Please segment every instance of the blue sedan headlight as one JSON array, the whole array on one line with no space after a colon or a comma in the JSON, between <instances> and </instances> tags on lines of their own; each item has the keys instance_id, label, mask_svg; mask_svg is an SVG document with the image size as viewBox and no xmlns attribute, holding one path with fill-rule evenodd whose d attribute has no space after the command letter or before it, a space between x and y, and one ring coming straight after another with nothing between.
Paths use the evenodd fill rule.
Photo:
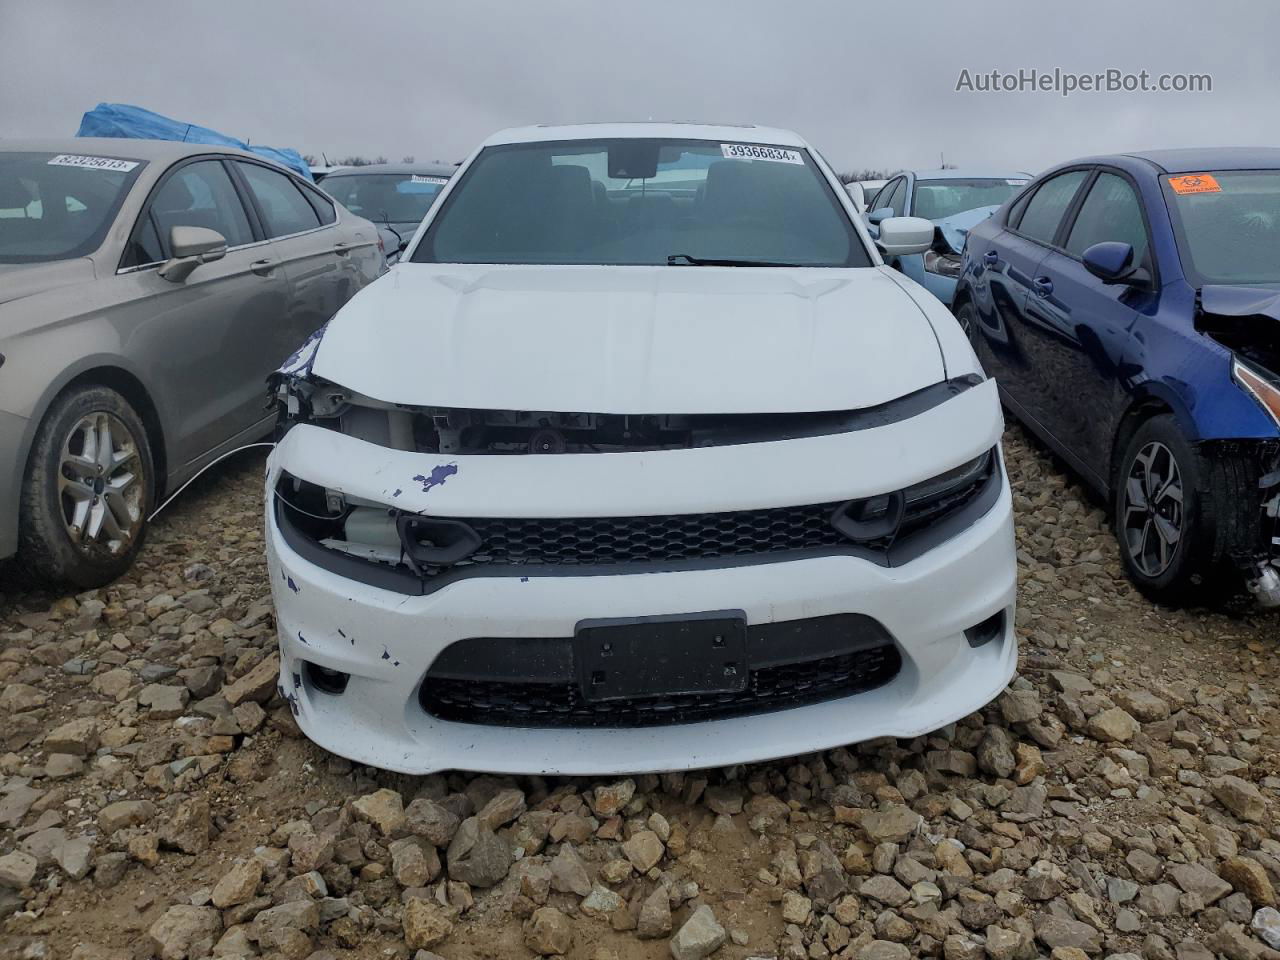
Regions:
<instances>
[{"instance_id":1,"label":"blue sedan headlight","mask_svg":"<svg viewBox=\"0 0 1280 960\"><path fill-rule=\"evenodd\" d=\"M1232 371L1233 379L1244 389L1253 396L1270 415L1279 427L1280 425L1280 384L1273 376L1237 357L1233 360Z\"/></svg>"}]
</instances>

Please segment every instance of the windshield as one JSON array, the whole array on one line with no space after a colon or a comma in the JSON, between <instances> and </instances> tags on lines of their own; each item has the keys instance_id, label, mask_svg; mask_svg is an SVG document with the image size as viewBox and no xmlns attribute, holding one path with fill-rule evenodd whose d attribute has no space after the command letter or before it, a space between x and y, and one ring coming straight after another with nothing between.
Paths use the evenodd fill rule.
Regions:
<instances>
[{"instance_id":1,"label":"windshield","mask_svg":"<svg viewBox=\"0 0 1280 960\"><path fill-rule=\"evenodd\" d=\"M132 159L31 152L0 152L0 263L42 262L79 257L92 252L100 245L118 209L145 162Z\"/></svg>"},{"instance_id":2,"label":"windshield","mask_svg":"<svg viewBox=\"0 0 1280 960\"><path fill-rule=\"evenodd\" d=\"M982 207L1001 205L1019 191L1027 183L1027 179L983 178L968 179L916 180L912 215L931 220L941 220L962 212Z\"/></svg>"},{"instance_id":3,"label":"windshield","mask_svg":"<svg viewBox=\"0 0 1280 960\"><path fill-rule=\"evenodd\" d=\"M424 217L438 193L448 181L447 177L432 175L406 173L402 174L348 174L326 176L322 188L353 213L376 222L417 223Z\"/></svg>"},{"instance_id":4,"label":"windshield","mask_svg":"<svg viewBox=\"0 0 1280 960\"><path fill-rule=\"evenodd\" d=\"M1280 170L1261 170L1184 174L1163 178L1168 206L1172 212L1181 261L1188 280L1197 287L1207 284L1280 284Z\"/></svg>"},{"instance_id":5,"label":"windshield","mask_svg":"<svg viewBox=\"0 0 1280 960\"><path fill-rule=\"evenodd\" d=\"M787 147L668 139L611 139L502 145L486 148L470 166L435 217L412 259L422 262L537 264L870 266L869 257L835 194L806 151Z\"/></svg>"}]
</instances>

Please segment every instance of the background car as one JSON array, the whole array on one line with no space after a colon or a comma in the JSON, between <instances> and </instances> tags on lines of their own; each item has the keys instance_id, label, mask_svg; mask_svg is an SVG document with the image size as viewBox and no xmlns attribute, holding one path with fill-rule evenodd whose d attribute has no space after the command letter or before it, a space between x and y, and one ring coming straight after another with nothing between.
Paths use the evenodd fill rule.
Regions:
<instances>
[{"instance_id":1,"label":"background car","mask_svg":"<svg viewBox=\"0 0 1280 960\"><path fill-rule=\"evenodd\" d=\"M315 187L270 162L237 150L153 140L78 139L0 142L0 559L18 554L22 568L40 578L95 587L125 570L141 544L147 516L161 494L178 486L219 455L270 431L274 417L265 408L265 377L384 267L374 225L343 211Z\"/></svg>"},{"instance_id":2,"label":"background car","mask_svg":"<svg viewBox=\"0 0 1280 960\"><path fill-rule=\"evenodd\" d=\"M413 163L409 164L376 164L333 169L324 179L324 189L351 211L376 223L384 234L384 243L391 261L396 260L439 193L457 168L450 165Z\"/></svg>"},{"instance_id":3,"label":"background car","mask_svg":"<svg viewBox=\"0 0 1280 960\"><path fill-rule=\"evenodd\" d=\"M1121 555L1132 580L1147 594L1172 604L1202 598L1239 582L1239 573L1266 604L1280 604L1280 254L1280 149L1205 149L1163 151L1083 159L1052 169L969 234L955 310L1010 409L1112 502Z\"/></svg>"},{"instance_id":4,"label":"background car","mask_svg":"<svg viewBox=\"0 0 1280 960\"><path fill-rule=\"evenodd\" d=\"M975 223L987 217L1001 204L1018 192L1031 179L1028 173L998 173L987 171L946 169L933 171L904 171L894 175L875 195L866 200L866 220L873 236L877 235L879 222L889 217L911 215L933 221L937 227L934 248L921 255L897 258L890 263L927 289L946 305L951 304L959 271L965 233Z\"/></svg>"}]
</instances>

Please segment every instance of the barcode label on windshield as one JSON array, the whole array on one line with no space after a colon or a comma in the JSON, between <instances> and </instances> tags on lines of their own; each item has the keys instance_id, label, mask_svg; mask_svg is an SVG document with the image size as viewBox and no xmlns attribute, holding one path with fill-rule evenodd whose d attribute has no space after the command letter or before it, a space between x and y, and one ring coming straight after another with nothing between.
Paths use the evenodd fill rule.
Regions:
<instances>
[{"instance_id":1,"label":"barcode label on windshield","mask_svg":"<svg viewBox=\"0 0 1280 960\"><path fill-rule=\"evenodd\" d=\"M732 159L759 160L803 165L804 161L799 151L766 146L743 144L721 144L722 153L725 158Z\"/></svg>"},{"instance_id":2,"label":"barcode label on windshield","mask_svg":"<svg viewBox=\"0 0 1280 960\"><path fill-rule=\"evenodd\" d=\"M111 158L75 155L57 155L47 161L47 165L58 165L127 172L132 170L138 166L138 162Z\"/></svg>"},{"instance_id":3,"label":"barcode label on windshield","mask_svg":"<svg viewBox=\"0 0 1280 960\"><path fill-rule=\"evenodd\" d=\"M435 184L442 185L448 182L448 178L430 176L416 175L411 175L411 182L416 183Z\"/></svg>"}]
</instances>

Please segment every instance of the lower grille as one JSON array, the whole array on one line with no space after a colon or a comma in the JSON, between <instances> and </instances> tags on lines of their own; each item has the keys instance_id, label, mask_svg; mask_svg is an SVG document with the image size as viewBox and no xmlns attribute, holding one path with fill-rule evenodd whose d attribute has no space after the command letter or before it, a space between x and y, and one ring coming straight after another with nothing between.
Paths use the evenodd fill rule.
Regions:
<instances>
[{"instance_id":1,"label":"lower grille","mask_svg":"<svg viewBox=\"0 0 1280 960\"><path fill-rule=\"evenodd\" d=\"M812 660L752 669L746 690L736 694L687 694L595 702L586 701L575 681L478 680L428 676L420 689L420 705L429 713L442 720L495 726L545 728L629 728L680 724L762 714L837 699L871 690L893 680L902 666L897 648L891 644Z\"/></svg>"}]
</instances>

